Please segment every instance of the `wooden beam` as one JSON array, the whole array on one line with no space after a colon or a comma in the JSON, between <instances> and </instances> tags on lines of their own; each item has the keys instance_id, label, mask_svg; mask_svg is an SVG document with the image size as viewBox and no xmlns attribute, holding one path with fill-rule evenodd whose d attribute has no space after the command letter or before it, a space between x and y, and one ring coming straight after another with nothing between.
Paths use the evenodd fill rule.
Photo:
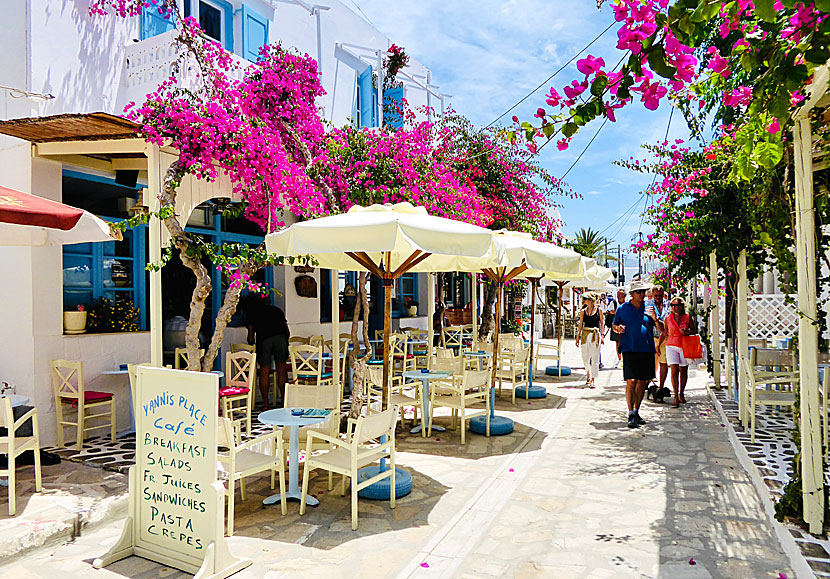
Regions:
<instances>
[{"instance_id":1,"label":"wooden beam","mask_svg":"<svg viewBox=\"0 0 830 579\"><path fill-rule=\"evenodd\" d=\"M119 153L128 153L145 154L147 143L142 139L136 138L120 139L94 141L71 141L36 143L34 147L35 156L80 155Z\"/></svg>"},{"instance_id":2,"label":"wooden beam","mask_svg":"<svg viewBox=\"0 0 830 579\"><path fill-rule=\"evenodd\" d=\"M527 265L523 263L523 264L519 266L514 268L509 272L505 275L503 280L505 283L510 281L517 277L517 276L521 274L528 269Z\"/></svg>"},{"instance_id":3,"label":"wooden beam","mask_svg":"<svg viewBox=\"0 0 830 579\"><path fill-rule=\"evenodd\" d=\"M397 278L404 274L433 254L423 252L420 250L416 250L393 272L392 277Z\"/></svg>"},{"instance_id":4,"label":"wooden beam","mask_svg":"<svg viewBox=\"0 0 830 579\"><path fill-rule=\"evenodd\" d=\"M348 256L361 265L374 275L382 279L384 275L383 271L377 266L365 252L345 252Z\"/></svg>"},{"instance_id":5,"label":"wooden beam","mask_svg":"<svg viewBox=\"0 0 830 579\"><path fill-rule=\"evenodd\" d=\"M824 514L823 465L818 375L818 352L816 258L811 126L808 110L803 110L796 116L794 127L795 203L795 231L798 295L799 329L800 418L802 488L804 520L809 524L810 533L819 534L823 531ZM826 67L822 67L825 88L827 84Z\"/></svg>"}]
</instances>

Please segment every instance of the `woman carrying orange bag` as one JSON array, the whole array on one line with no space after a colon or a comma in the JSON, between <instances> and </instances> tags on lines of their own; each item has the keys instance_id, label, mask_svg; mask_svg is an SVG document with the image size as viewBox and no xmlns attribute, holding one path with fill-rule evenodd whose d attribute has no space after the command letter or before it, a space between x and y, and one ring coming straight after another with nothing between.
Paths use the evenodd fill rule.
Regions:
<instances>
[{"instance_id":1,"label":"woman carrying orange bag","mask_svg":"<svg viewBox=\"0 0 830 579\"><path fill-rule=\"evenodd\" d=\"M666 352L667 362L669 366L674 397L673 407L677 408L682 403L686 403L685 392L688 376L688 360L684 355L684 338L696 334L691 317L685 313L685 301L679 297L675 297L670 302L671 312L665 319L668 334Z\"/></svg>"}]
</instances>

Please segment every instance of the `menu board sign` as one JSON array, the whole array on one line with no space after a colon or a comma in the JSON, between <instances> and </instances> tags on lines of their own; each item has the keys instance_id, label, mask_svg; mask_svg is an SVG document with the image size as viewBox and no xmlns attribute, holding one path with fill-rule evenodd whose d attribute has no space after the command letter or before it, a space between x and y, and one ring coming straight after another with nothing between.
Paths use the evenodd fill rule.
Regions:
<instances>
[{"instance_id":1,"label":"menu board sign","mask_svg":"<svg viewBox=\"0 0 830 579\"><path fill-rule=\"evenodd\" d=\"M139 406L136 410L137 442L136 464L139 488L137 510L138 534L136 544L175 554L199 564L215 534L216 506L209 499L209 487L217 480L216 449L218 378L216 374L146 367L138 367L137 372L137 386Z\"/></svg>"}]
</instances>

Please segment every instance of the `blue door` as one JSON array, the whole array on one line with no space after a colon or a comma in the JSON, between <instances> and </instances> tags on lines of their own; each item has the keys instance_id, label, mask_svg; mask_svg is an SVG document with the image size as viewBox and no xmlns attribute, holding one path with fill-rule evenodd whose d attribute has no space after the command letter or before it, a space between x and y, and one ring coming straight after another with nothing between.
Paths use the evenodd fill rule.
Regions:
<instances>
[{"instance_id":1,"label":"blue door","mask_svg":"<svg viewBox=\"0 0 830 579\"><path fill-rule=\"evenodd\" d=\"M376 106L376 92L373 86L372 71L372 67L368 66L358 77L358 83L360 87L359 95L360 101L360 127L372 127L376 126L375 110Z\"/></svg>"}]
</instances>

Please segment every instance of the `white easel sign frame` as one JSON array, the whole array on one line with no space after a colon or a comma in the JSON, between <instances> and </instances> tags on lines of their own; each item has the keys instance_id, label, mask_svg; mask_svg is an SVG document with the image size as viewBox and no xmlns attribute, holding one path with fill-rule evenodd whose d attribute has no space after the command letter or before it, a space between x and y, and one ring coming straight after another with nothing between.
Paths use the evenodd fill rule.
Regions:
<instances>
[{"instance_id":1,"label":"white easel sign frame","mask_svg":"<svg viewBox=\"0 0 830 579\"><path fill-rule=\"evenodd\" d=\"M134 554L194 574L196 579L221 579L249 566L252 561L231 556L224 535L224 484L217 479L217 434L218 374L138 366L134 385L136 405L136 464L129 471L129 515L119 540L107 553L92 563L97 569Z\"/></svg>"}]
</instances>

